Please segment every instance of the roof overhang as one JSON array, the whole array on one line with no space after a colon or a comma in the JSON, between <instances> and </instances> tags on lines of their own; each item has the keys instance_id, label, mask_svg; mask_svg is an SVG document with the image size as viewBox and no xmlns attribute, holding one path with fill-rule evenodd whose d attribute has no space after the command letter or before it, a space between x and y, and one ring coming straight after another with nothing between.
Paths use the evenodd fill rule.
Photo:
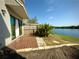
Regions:
<instances>
[{"instance_id":1,"label":"roof overhang","mask_svg":"<svg viewBox=\"0 0 79 59\"><path fill-rule=\"evenodd\" d=\"M10 14L11 15L17 18L22 19L28 19L28 16L23 6L17 5L6 5L7 8Z\"/></svg>"},{"instance_id":2,"label":"roof overhang","mask_svg":"<svg viewBox=\"0 0 79 59\"><path fill-rule=\"evenodd\" d=\"M9 5L6 5L8 10L11 15L17 18L24 19L28 19L27 13L26 12L22 6Z\"/></svg>"}]
</instances>

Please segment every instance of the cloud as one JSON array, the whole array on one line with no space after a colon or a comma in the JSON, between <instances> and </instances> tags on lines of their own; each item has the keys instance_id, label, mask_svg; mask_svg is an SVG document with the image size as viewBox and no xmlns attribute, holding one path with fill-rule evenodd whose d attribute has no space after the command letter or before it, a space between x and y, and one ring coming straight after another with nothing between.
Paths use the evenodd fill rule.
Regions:
<instances>
[{"instance_id":1,"label":"cloud","mask_svg":"<svg viewBox=\"0 0 79 59\"><path fill-rule=\"evenodd\" d=\"M54 2L54 0L46 0L46 3L51 4L55 3Z\"/></svg>"},{"instance_id":2,"label":"cloud","mask_svg":"<svg viewBox=\"0 0 79 59\"><path fill-rule=\"evenodd\" d=\"M46 12L50 12L54 10L53 8L50 8L46 10Z\"/></svg>"},{"instance_id":3,"label":"cloud","mask_svg":"<svg viewBox=\"0 0 79 59\"><path fill-rule=\"evenodd\" d=\"M51 20L54 19L54 18L55 17L51 16L47 19Z\"/></svg>"}]
</instances>

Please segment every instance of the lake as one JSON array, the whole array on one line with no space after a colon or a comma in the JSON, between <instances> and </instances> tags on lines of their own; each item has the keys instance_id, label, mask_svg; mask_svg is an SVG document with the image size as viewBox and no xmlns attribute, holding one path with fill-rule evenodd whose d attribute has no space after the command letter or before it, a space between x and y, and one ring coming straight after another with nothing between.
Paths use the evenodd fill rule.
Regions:
<instances>
[{"instance_id":1,"label":"lake","mask_svg":"<svg viewBox=\"0 0 79 59\"><path fill-rule=\"evenodd\" d=\"M53 29L54 33L58 34L71 36L79 38L79 29L54 29L54 31Z\"/></svg>"}]
</instances>

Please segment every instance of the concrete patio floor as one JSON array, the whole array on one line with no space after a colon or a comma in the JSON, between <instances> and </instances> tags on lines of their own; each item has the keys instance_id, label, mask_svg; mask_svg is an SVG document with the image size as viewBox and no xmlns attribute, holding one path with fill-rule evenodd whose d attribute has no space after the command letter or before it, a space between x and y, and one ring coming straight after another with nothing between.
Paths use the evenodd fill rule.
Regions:
<instances>
[{"instance_id":1,"label":"concrete patio floor","mask_svg":"<svg viewBox=\"0 0 79 59\"><path fill-rule=\"evenodd\" d=\"M12 43L9 45L7 46L10 48L14 49L14 50L27 48L37 48L38 46L37 42L35 37L31 36L22 35L24 36L20 37Z\"/></svg>"},{"instance_id":2,"label":"concrete patio floor","mask_svg":"<svg viewBox=\"0 0 79 59\"><path fill-rule=\"evenodd\" d=\"M73 43L68 42L70 43L63 43L64 41L61 42L64 44L60 44L56 45L56 44L51 46L46 44L46 41L44 41L44 38L37 37L29 35L30 36L24 35L18 38L12 43L9 45L7 46L10 48L15 50L19 50L24 51L32 49L33 50L34 48L34 50L38 49L36 50L40 49L44 49L46 46L46 50L48 46L49 47L51 48L52 46L52 48L56 46L58 47L68 45L69 44L70 45L74 44L73 45L77 44L75 45L79 45L79 44ZM54 43L60 43L61 39L57 40L58 38L57 39L53 38L52 40L54 40ZM50 39L49 38L49 40L50 40Z\"/></svg>"}]
</instances>

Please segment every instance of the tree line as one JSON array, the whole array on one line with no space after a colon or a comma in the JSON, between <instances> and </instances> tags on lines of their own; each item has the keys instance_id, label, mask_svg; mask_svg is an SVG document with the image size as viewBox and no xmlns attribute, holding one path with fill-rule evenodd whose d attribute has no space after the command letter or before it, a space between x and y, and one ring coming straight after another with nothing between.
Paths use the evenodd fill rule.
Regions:
<instances>
[{"instance_id":1,"label":"tree line","mask_svg":"<svg viewBox=\"0 0 79 59\"><path fill-rule=\"evenodd\" d=\"M79 29L79 25L75 26L64 26L56 27L58 26L55 27L54 25L54 28L61 29Z\"/></svg>"}]
</instances>

